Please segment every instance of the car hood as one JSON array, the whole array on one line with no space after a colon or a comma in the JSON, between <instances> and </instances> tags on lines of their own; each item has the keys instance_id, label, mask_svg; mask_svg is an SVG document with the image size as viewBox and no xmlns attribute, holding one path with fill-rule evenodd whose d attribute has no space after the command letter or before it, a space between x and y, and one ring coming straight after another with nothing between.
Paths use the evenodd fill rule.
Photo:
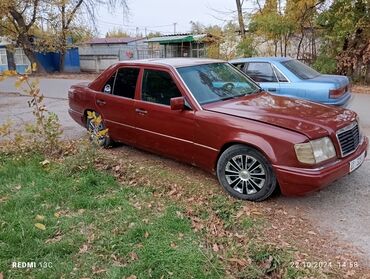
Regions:
<instances>
[{"instance_id":1,"label":"car hood","mask_svg":"<svg viewBox=\"0 0 370 279\"><path fill-rule=\"evenodd\" d=\"M263 92L239 98L203 105L203 108L208 111L216 112L258 121L277 126L304 134L309 138L313 139L328 135L345 126L350 122L356 120L356 114L352 111L338 107L327 106L304 100L277 96Z\"/></svg>"},{"instance_id":2,"label":"car hood","mask_svg":"<svg viewBox=\"0 0 370 279\"><path fill-rule=\"evenodd\" d=\"M339 75L330 75L322 74L314 78L306 80L304 81L311 82L328 83L332 84L334 83L337 89L338 88L343 87L348 85L349 84L349 80L348 77Z\"/></svg>"}]
</instances>

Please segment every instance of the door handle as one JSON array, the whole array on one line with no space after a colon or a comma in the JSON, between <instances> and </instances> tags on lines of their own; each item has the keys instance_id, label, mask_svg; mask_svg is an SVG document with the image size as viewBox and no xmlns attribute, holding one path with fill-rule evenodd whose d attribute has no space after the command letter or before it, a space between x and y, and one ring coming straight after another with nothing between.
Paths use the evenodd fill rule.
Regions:
<instances>
[{"instance_id":1,"label":"door handle","mask_svg":"<svg viewBox=\"0 0 370 279\"><path fill-rule=\"evenodd\" d=\"M145 115L149 112L143 109L137 108L136 107L135 112L142 115Z\"/></svg>"},{"instance_id":2,"label":"door handle","mask_svg":"<svg viewBox=\"0 0 370 279\"><path fill-rule=\"evenodd\" d=\"M103 100L99 99L96 100L97 105L102 106L106 104L107 103Z\"/></svg>"},{"instance_id":3,"label":"door handle","mask_svg":"<svg viewBox=\"0 0 370 279\"><path fill-rule=\"evenodd\" d=\"M277 92L276 91L278 90L275 88L268 88L267 91Z\"/></svg>"}]
</instances>

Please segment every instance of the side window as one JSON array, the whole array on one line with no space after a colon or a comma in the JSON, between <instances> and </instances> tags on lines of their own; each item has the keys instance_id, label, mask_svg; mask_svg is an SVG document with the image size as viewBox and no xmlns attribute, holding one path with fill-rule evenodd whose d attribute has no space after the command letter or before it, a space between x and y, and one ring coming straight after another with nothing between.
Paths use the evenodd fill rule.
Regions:
<instances>
[{"instance_id":1,"label":"side window","mask_svg":"<svg viewBox=\"0 0 370 279\"><path fill-rule=\"evenodd\" d=\"M180 97L182 96L180 92L175 83L171 77L169 73L163 71L151 70L144 70L142 90L142 100L155 103L166 105L170 105L170 99L176 97Z\"/></svg>"},{"instance_id":2,"label":"side window","mask_svg":"<svg viewBox=\"0 0 370 279\"><path fill-rule=\"evenodd\" d=\"M138 68L122 68L118 70L115 81L114 85L113 94L119 96L133 99L135 95L135 93L136 85L140 69Z\"/></svg>"},{"instance_id":3,"label":"side window","mask_svg":"<svg viewBox=\"0 0 370 279\"><path fill-rule=\"evenodd\" d=\"M115 77L116 77L116 72L114 72L114 73L108 80L105 84L103 88L102 87L102 92L109 94L111 94L113 89Z\"/></svg>"},{"instance_id":4,"label":"side window","mask_svg":"<svg viewBox=\"0 0 370 279\"><path fill-rule=\"evenodd\" d=\"M232 65L242 71L244 70L244 67L245 63L236 63Z\"/></svg>"},{"instance_id":5,"label":"side window","mask_svg":"<svg viewBox=\"0 0 370 279\"><path fill-rule=\"evenodd\" d=\"M254 81L259 82L277 82L277 80L271 65L270 63L262 62L251 62L253 63L249 63L246 70L246 74L250 76Z\"/></svg>"},{"instance_id":6,"label":"side window","mask_svg":"<svg viewBox=\"0 0 370 279\"><path fill-rule=\"evenodd\" d=\"M281 70L278 70L275 66L274 69L276 76L277 77L279 82L288 82L288 81L285 77L280 71Z\"/></svg>"}]
</instances>

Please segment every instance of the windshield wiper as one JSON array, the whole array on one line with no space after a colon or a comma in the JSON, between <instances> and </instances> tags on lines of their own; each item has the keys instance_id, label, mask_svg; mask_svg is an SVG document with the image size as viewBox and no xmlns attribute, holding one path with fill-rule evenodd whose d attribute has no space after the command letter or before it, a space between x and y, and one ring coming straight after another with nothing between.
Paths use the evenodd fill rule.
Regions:
<instances>
[{"instance_id":1,"label":"windshield wiper","mask_svg":"<svg viewBox=\"0 0 370 279\"><path fill-rule=\"evenodd\" d=\"M227 97L219 99L222 100L222 101L236 98L236 96L229 96Z\"/></svg>"},{"instance_id":2,"label":"windshield wiper","mask_svg":"<svg viewBox=\"0 0 370 279\"><path fill-rule=\"evenodd\" d=\"M252 93L248 93L245 95L255 94L256 93L260 93L264 91L262 88L260 88L256 89L257 90L250 92Z\"/></svg>"}]
</instances>

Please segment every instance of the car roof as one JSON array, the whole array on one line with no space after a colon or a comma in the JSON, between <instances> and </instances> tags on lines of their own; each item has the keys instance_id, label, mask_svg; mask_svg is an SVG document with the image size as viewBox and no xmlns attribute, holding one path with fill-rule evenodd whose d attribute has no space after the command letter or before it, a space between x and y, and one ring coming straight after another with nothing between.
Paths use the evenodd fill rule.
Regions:
<instances>
[{"instance_id":1,"label":"car roof","mask_svg":"<svg viewBox=\"0 0 370 279\"><path fill-rule=\"evenodd\" d=\"M119 61L118 63L122 65L136 65L140 64L147 65L162 65L176 67L174 68L182 67L198 65L216 63L222 63L226 62L222 60L203 58L154 58L152 59L128 60L124 61Z\"/></svg>"},{"instance_id":2,"label":"car roof","mask_svg":"<svg viewBox=\"0 0 370 279\"><path fill-rule=\"evenodd\" d=\"M269 62L274 61L279 62L286 61L294 59L290 57L251 57L247 58L242 58L234 59L228 62L233 63L239 63L255 61L265 62Z\"/></svg>"}]
</instances>

